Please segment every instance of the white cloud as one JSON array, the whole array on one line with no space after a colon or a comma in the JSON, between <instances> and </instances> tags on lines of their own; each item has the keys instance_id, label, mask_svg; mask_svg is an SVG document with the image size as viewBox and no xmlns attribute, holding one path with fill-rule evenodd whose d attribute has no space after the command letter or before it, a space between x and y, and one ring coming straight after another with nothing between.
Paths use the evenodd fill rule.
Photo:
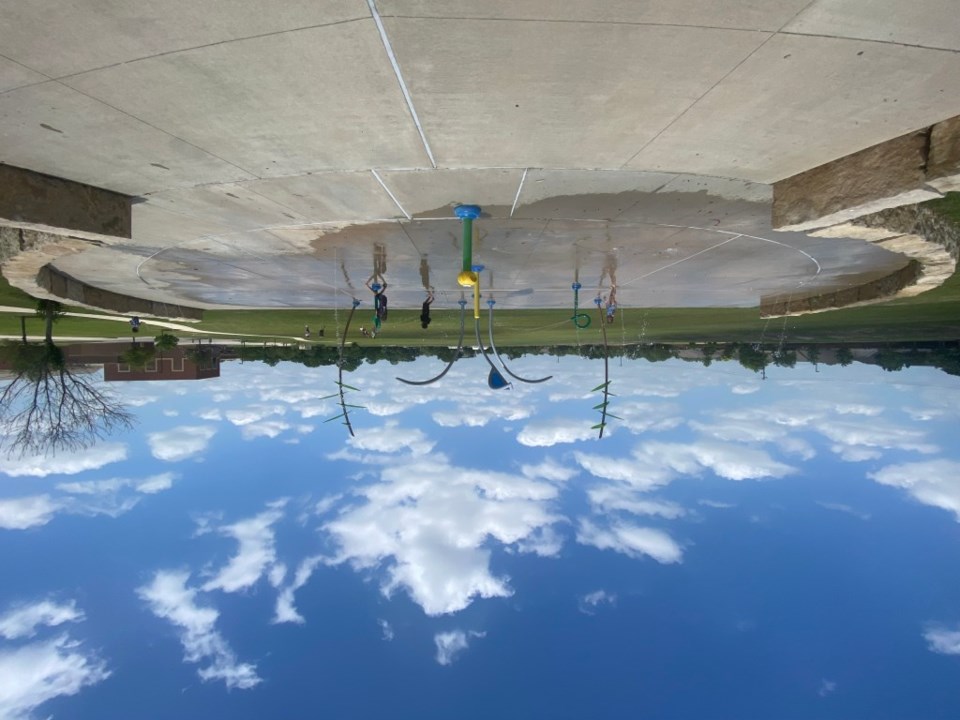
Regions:
<instances>
[{"instance_id":1,"label":"white cloud","mask_svg":"<svg viewBox=\"0 0 960 720\"><path fill-rule=\"evenodd\" d=\"M596 430L591 429L591 423L584 420L558 418L550 420L533 422L526 425L517 436L517 440L520 444L530 447L548 447L558 444L575 442L590 439L596 437Z\"/></svg>"},{"instance_id":2,"label":"white cloud","mask_svg":"<svg viewBox=\"0 0 960 720\"><path fill-rule=\"evenodd\" d=\"M531 414L530 408L507 404L499 405L479 405L472 404L469 412L455 411L437 411L431 415L435 423L443 427L485 427L491 420L500 419L511 421L516 421L528 418Z\"/></svg>"},{"instance_id":3,"label":"white cloud","mask_svg":"<svg viewBox=\"0 0 960 720\"><path fill-rule=\"evenodd\" d=\"M115 492L128 485L129 481L122 479L107 479L109 480L83 481L64 483L60 483L56 485L57 489L70 494L87 495Z\"/></svg>"},{"instance_id":4,"label":"white cloud","mask_svg":"<svg viewBox=\"0 0 960 720\"><path fill-rule=\"evenodd\" d=\"M588 615L594 615L600 605L606 604L611 605L615 605L617 600L616 594L607 592L601 589L587 594L583 596L579 599L578 607L581 612Z\"/></svg>"},{"instance_id":5,"label":"white cloud","mask_svg":"<svg viewBox=\"0 0 960 720\"><path fill-rule=\"evenodd\" d=\"M292 427L287 423L282 421L272 420L267 420L249 424L246 424L241 427L241 435L244 440L251 440L259 438L275 438Z\"/></svg>"},{"instance_id":6,"label":"white cloud","mask_svg":"<svg viewBox=\"0 0 960 720\"><path fill-rule=\"evenodd\" d=\"M581 519L576 539L579 543L592 546L602 550L609 549L636 558L646 555L663 564L681 563L683 553L682 548L666 533L657 529L616 522L610 524L609 528L601 528L588 519Z\"/></svg>"},{"instance_id":7,"label":"white cloud","mask_svg":"<svg viewBox=\"0 0 960 720\"><path fill-rule=\"evenodd\" d=\"M765 451L741 446L710 442L700 442L687 445L662 443L646 443L640 450L638 457L645 457L657 460L676 471L682 473L696 472L696 466L711 470L718 476L732 480L760 479L770 477L779 478L794 472L793 468L771 458Z\"/></svg>"},{"instance_id":8,"label":"white cloud","mask_svg":"<svg viewBox=\"0 0 960 720\"><path fill-rule=\"evenodd\" d=\"M533 530L527 537L523 538L517 542L517 549L522 553L530 553L545 557L557 557L563 545L563 537L557 532L553 526L543 526Z\"/></svg>"},{"instance_id":9,"label":"white cloud","mask_svg":"<svg viewBox=\"0 0 960 720\"><path fill-rule=\"evenodd\" d=\"M13 607L0 617L0 636L9 639L14 639L35 636L38 627L45 626L56 626L68 622L79 622L84 620L84 614L76 606L75 601L59 604L51 600L43 600L32 604L17 605Z\"/></svg>"},{"instance_id":10,"label":"white cloud","mask_svg":"<svg viewBox=\"0 0 960 720\"><path fill-rule=\"evenodd\" d=\"M123 400L123 404L133 407L142 407L155 402L159 400L160 397L138 393L136 394L128 394Z\"/></svg>"},{"instance_id":11,"label":"white cloud","mask_svg":"<svg viewBox=\"0 0 960 720\"><path fill-rule=\"evenodd\" d=\"M735 504L707 499L702 499L698 501L698 504L703 506L720 509L729 509L737 506Z\"/></svg>"},{"instance_id":12,"label":"white cloud","mask_svg":"<svg viewBox=\"0 0 960 720\"><path fill-rule=\"evenodd\" d=\"M60 453L55 456L35 456L15 459L0 455L0 472L13 477L23 476L42 477L59 474L70 475L101 468L112 463L125 460L127 456L127 449L125 445L116 443L104 443L89 449L80 451Z\"/></svg>"},{"instance_id":13,"label":"white cloud","mask_svg":"<svg viewBox=\"0 0 960 720\"><path fill-rule=\"evenodd\" d=\"M874 449L855 446L852 447L843 445L836 444L831 446L831 451L838 455L841 459L847 462L862 462L879 459L883 456L882 451Z\"/></svg>"},{"instance_id":14,"label":"white cloud","mask_svg":"<svg viewBox=\"0 0 960 720\"><path fill-rule=\"evenodd\" d=\"M248 425L265 419L274 415L283 415L286 409L280 405L256 405L244 408L227 410L224 414L227 420L235 425L240 426Z\"/></svg>"},{"instance_id":15,"label":"white cloud","mask_svg":"<svg viewBox=\"0 0 960 720\"><path fill-rule=\"evenodd\" d=\"M832 450L845 460L856 461L864 459L874 459L879 456L879 450L889 450L893 449L918 452L924 454L937 452L938 446L925 441L924 431L882 424L874 420L868 422L860 421L837 420L818 425L817 430L834 443Z\"/></svg>"},{"instance_id":16,"label":"white cloud","mask_svg":"<svg viewBox=\"0 0 960 720\"><path fill-rule=\"evenodd\" d=\"M146 602L154 615L170 622L179 629L185 662L204 664L197 672L201 680L223 680L228 688L249 689L260 683L262 679L257 675L255 664L239 663L233 651L215 627L219 614L214 608L201 606L196 603L197 590L187 587L188 572L161 570L156 573L151 583L137 589L138 596Z\"/></svg>"},{"instance_id":17,"label":"white cloud","mask_svg":"<svg viewBox=\"0 0 960 720\"><path fill-rule=\"evenodd\" d=\"M952 512L960 523L960 462L946 459L908 463L888 466L876 472L868 474L868 477L881 484L904 489L919 502Z\"/></svg>"},{"instance_id":18,"label":"white cloud","mask_svg":"<svg viewBox=\"0 0 960 720\"><path fill-rule=\"evenodd\" d=\"M638 515L652 515L672 519L684 516L686 512L682 506L670 501L654 499L638 496L636 492L627 487L607 485L593 488L588 491L588 496L595 509L601 512L623 511Z\"/></svg>"},{"instance_id":19,"label":"white cloud","mask_svg":"<svg viewBox=\"0 0 960 720\"><path fill-rule=\"evenodd\" d=\"M216 433L216 428L209 426L185 426L166 431L148 434L148 442L153 456L158 459L171 462L181 461L196 455L206 449L209 442Z\"/></svg>"},{"instance_id":20,"label":"white cloud","mask_svg":"<svg viewBox=\"0 0 960 720\"><path fill-rule=\"evenodd\" d=\"M905 407L901 409L913 420L925 422L943 417L946 413L945 409L935 408L917 408Z\"/></svg>"},{"instance_id":21,"label":"white cloud","mask_svg":"<svg viewBox=\"0 0 960 720\"><path fill-rule=\"evenodd\" d=\"M837 682L823 678L821 681L817 692L820 697L825 697L835 691L837 687Z\"/></svg>"},{"instance_id":22,"label":"white cloud","mask_svg":"<svg viewBox=\"0 0 960 720\"><path fill-rule=\"evenodd\" d=\"M525 464L521 466L521 471L526 477L535 478L540 478L551 481L560 482L565 482L577 474L579 472L574 468L569 468L561 465L551 458L547 458L542 462L536 465Z\"/></svg>"},{"instance_id":23,"label":"white cloud","mask_svg":"<svg viewBox=\"0 0 960 720\"><path fill-rule=\"evenodd\" d=\"M733 394L742 395L752 394L760 390L760 385L756 383L752 384L739 384L731 387L731 391Z\"/></svg>"},{"instance_id":24,"label":"white cloud","mask_svg":"<svg viewBox=\"0 0 960 720\"><path fill-rule=\"evenodd\" d=\"M395 637L395 633L392 627L389 622L383 619L378 619L378 625L380 626L382 634L382 639L385 641L392 641Z\"/></svg>"},{"instance_id":25,"label":"white cloud","mask_svg":"<svg viewBox=\"0 0 960 720\"><path fill-rule=\"evenodd\" d=\"M878 406L869 405L857 403L839 403L834 406L835 413L842 415L858 415L870 417L875 417L883 412L883 408Z\"/></svg>"},{"instance_id":26,"label":"white cloud","mask_svg":"<svg viewBox=\"0 0 960 720\"><path fill-rule=\"evenodd\" d=\"M202 586L205 591L217 589L227 592L236 592L254 585L276 560L275 540L272 525L283 517L283 507L286 501L277 501L267 510L255 516L218 529L218 533L232 538L238 542L237 552L223 568L210 580Z\"/></svg>"},{"instance_id":27,"label":"white cloud","mask_svg":"<svg viewBox=\"0 0 960 720\"><path fill-rule=\"evenodd\" d=\"M76 695L82 688L101 682L111 676L104 662L91 653L84 653L77 642L70 640L66 634L53 639L24 645L11 649L0 650L0 718L7 720L24 720L30 717L33 711L44 703L56 697Z\"/></svg>"},{"instance_id":28,"label":"white cloud","mask_svg":"<svg viewBox=\"0 0 960 720\"><path fill-rule=\"evenodd\" d=\"M135 489L139 492L145 494L154 494L169 489L172 485L177 476L169 472L163 473L149 477L141 481L136 482Z\"/></svg>"},{"instance_id":29,"label":"white cloud","mask_svg":"<svg viewBox=\"0 0 960 720\"><path fill-rule=\"evenodd\" d=\"M399 428L397 421L387 421L383 427L371 429L362 434L348 439L348 443L351 447L361 450L378 453L397 453L403 451L408 451L414 455L424 455L430 452L435 446L435 442L431 440L419 429Z\"/></svg>"},{"instance_id":30,"label":"white cloud","mask_svg":"<svg viewBox=\"0 0 960 720\"><path fill-rule=\"evenodd\" d=\"M274 617L270 622L277 624L288 622L303 624L305 620L295 607L295 592L306 584L315 570L325 559L321 556L312 556L301 561L295 573L291 584L281 589L277 598Z\"/></svg>"},{"instance_id":31,"label":"white cloud","mask_svg":"<svg viewBox=\"0 0 960 720\"><path fill-rule=\"evenodd\" d=\"M5 529L20 530L47 524L62 507L62 503L53 499L48 494L8 499L0 499L0 528Z\"/></svg>"},{"instance_id":32,"label":"white cloud","mask_svg":"<svg viewBox=\"0 0 960 720\"><path fill-rule=\"evenodd\" d=\"M960 655L960 626L952 629L941 625L931 625L924 633L924 637L927 642L929 651L941 654L956 655Z\"/></svg>"},{"instance_id":33,"label":"white cloud","mask_svg":"<svg viewBox=\"0 0 960 720\"><path fill-rule=\"evenodd\" d=\"M138 492L145 494L153 494L170 488L176 476L172 473L162 473L142 480L135 480L120 478L62 483L56 485L57 490L74 495L100 495L116 493L128 487L133 487Z\"/></svg>"},{"instance_id":34,"label":"white cloud","mask_svg":"<svg viewBox=\"0 0 960 720\"><path fill-rule=\"evenodd\" d=\"M643 443L634 450L632 458L618 458L575 452L574 457L581 466L595 477L624 482L639 490L647 490L670 483L677 475L697 475L705 469L709 469L717 475L730 480L760 479L770 477L778 478L794 472L793 468L773 459L764 450L706 440L689 444L654 442Z\"/></svg>"},{"instance_id":35,"label":"white cloud","mask_svg":"<svg viewBox=\"0 0 960 720\"><path fill-rule=\"evenodd\" d=\"M209 421L219 421L223 419L223 416L219 408L215 408L203 410L196 413L196 416L201 419Z\"/></svg>"},{"instance_id":36,"label":"white cloud","mask_svg":"<svg viewBox=\"0 0 960 720\"><path fill-rule=\"evenodd\" d=\"M652 462L639 463L629 458L619 458L578 452L574 452L574 458L581 467L593 476L598 478L624 482L638 489L649 489L666 484L672 479L673 474L669 469Z\"/></svg>"},{"instance_id":37,"label":"white cloud","mask_svg":"<svg viewBox=\"0 0 960 720\"><path fill-rule=\"evenodd\" d=\"M386 595L403 588L428 615L439 615L463 610L476 598L506 597L512 594L508 578L494 576L490 569L490 539L509 546L531 540L537 530L560 520L544 504L557 496L556 486L520 476L451 466L441 454L429 457L406 457L382 468L381 481L355 491L365 501L345 510L323 526L338 548L334 563L348 562L358 570L386 569L386 577L381 586Z\"/></svg>"},{"instance_id":38,"label":"white cloud","mask_svg":"<svg viewBox=\"0 0 960 720\"><path fill-rule=\"evenodd\" d=\"M809 442L802 438L788 437L784 437L777 442L778 447L784 452L789 454L798 456L802 460L809 460L816 456L816 452Z\"/></svg>"},{"instance_id":39,"label":"white cloud","mask_svg":"<svg viewBox=\"0 0 960 720\"><path fill-rule=\"evenodd\" d=\"M434 640L436 647L436 660L439 664L444 666L452 664L458 655L467 649L471 638L484 638L486 633L482 632L455 630L451 632L439 633L435 635Z\"/></svg>"}]
</instances>

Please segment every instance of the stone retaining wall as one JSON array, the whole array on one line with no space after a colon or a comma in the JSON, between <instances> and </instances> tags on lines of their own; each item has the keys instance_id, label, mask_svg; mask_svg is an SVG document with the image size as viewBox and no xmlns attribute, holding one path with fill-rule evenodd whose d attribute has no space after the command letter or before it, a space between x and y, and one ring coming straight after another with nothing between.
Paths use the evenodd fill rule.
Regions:
<instances>
[{"instance_id":1,"label":"stone retaining wall","mask_svg":"<svg viewBox=\"0 0 960 720\"><path fill-rule=\"evenodd\" d=\"M761 298L760 313L762 317L770 317L801 314L836 309L853 305L873 302L891 297L903 289L915 283L921 274L922 265L915 260L910 260L903 268L887 275L854 286L835 289L822 289L806 295L795 295L781 294Z\"/></svg>"},{"instance_id":2,"label":"stone retaining wall","mask_svg":"<svg viewBox=\"0 0 960 720\"><path fill-rule=\"evenodd\" d=\"M0 227L0 263L3 275L10 283L33 297L52 299L112 312L177 319L202 319L203 311L199 308L150 300L101 289L80 281L57 269L52 264L57 258L86 250L93 246L101 246L109 242L52 233L18 227Z\"/></svg>"},{"instance_id":3,"label":"stone retaining wall","mask_svg":"<svg viewBox=\"0 0 960 720\"><path fill-rule=\"evenodd\" d=\"M873 146L776 182L773 187L772 228L783 231L807 231L852 221L864 215L941 197L942 193L960 189L960 115Z\"/></svg>"},{"instance_id":4,"label":"stone retaining wall","mask_svg":"<svg viewBox=\"0 0 960 720\"><path fill-rule=\"evenodd\" d=\"M27 223L73 231L79 231L124 238L131 237L131 197L120 193L26 169L0 163L0 217L15 223Z\"/></svg>"},{"instance_id":5,"label":"stone retaining wall","mask_svg":"<svg viewBox=\"0 0 960 720\"><path fill-rule=\"evenodd\" d=\"M859 218L851 222L854 225L871 228L880 228L900 234L918 235L943 247L955 261L960 260L960 228L929 209L918 205L911 205L903 207L893 208Z\"/></svg>"},{"instance_id":6,"label":"stone retaining wall","mask_svg":"<svg viewBox=\"0 0 960 720\"><path fill-rule=\"evenodd\" d=\"M203 311L197 308L154 301L122 294L98 288L78 280L48 264L41 269L36 278L38 285L54 296L72 303L85 305L124 314L131 314L169 318L202 319Z\"/></svg>"}]
</instances>

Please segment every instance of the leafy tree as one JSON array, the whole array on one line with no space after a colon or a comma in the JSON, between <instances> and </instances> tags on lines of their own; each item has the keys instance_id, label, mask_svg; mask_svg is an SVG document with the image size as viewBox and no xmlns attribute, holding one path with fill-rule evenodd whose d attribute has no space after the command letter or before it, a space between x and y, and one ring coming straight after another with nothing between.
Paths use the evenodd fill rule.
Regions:
<instances>
[{"instance_id":1,"label":"leafy tree","mask_svg":"<svg viewBox=\"0 0 960 720\"><path fill-rule=\"evenodd\" d=\"M186 357L203 369L211 369L223 352L223 347L218 345L206 345L199 344L190 346L186 353ZM270 366L274 366L282 360L290 359L291 354L297 352L295 348L270 346L264 349L265 353L264 361Z\"/></svg>"},{"instance_id":2,"label":"leafy tree","mask_svg":"<svg viewBox=\"0 0 960 720\"><path fill-rule=\"evenodd\" d=\"M796 351L786 350L777 352L776 352L773 357L774 364L779 367L784 367L791 368L795 367L797 360L797 355Z\"/></svg>"},{"instance_id":3,"label":"leafy tree","mask_svg":"<svg viewBox=\"0 0 960 720\"><path fill-rule=\"evenodd\" d=\"M740 344L737 349L737 357L739 362L744 368L749 369L755 372L763 372L769 363L768 357L765 351L761 349L756 349L752 346L748 344Z\"/></svg>"},{"instance_id":4,"label":"leafy tree","mask_svg":"<svg viewBox=\"0 0 960 720\"><path fill-rule=\"evenodd\" d=\"M877 361L880 367L887 371L892 372L901 371L906 365L905 357L893 349L886 348L881 350L877 354Z\"/></svg>"},{"instance_id":5,"label":"leafy tree","mask_svg":"<svg viewBox=\"0 0 960 720\"><path fill-rule=\"evenodd\" d=\"M133 342L130 348L120 355L120 361L135 369L143 370L149 362L155 358L156 352L154 348L144 346Z\"/></svg>"},{"instance_id":6,"label":"leafy tree","mask_svg":"<svg viewBox=\"0 0 960 720\"><path fill-rule=\"evenodd\" d=\"M154 340L154 346L161 354L161 358L163 352L172 350L177 347L180 341L179 337L162 331L160 335L156 336Z\"/></svg>"},{"instance_id":7,"label":"leafy tree","mask_svg":"<svg viewBox=\"0 0 960 720\"><path fill-rule=\"evenodd\" d=\"M841 366L849 366L853 361L853 356L852 352L849 348L844 346L837 349L836 354L836 358Z\"/></svg>"},{"instance_id":8,"label":"leafy tree","mask_svg":"<svg viewBox=\"0 0 960 720\"><path fill-rule=\"evenodd\" d=\"M701 347L702 357L702 362L705 367L709 367L712 363L719 349L719 345L714 342L708 342Z\"/></svg>"}]
</instances>

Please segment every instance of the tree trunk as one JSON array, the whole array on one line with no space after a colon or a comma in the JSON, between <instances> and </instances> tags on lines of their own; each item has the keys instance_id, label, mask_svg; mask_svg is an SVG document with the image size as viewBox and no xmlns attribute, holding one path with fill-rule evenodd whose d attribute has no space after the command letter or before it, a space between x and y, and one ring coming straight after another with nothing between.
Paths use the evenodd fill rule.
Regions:
<instances>
[{"instance_id":1,"label":"tree trunk","mask_svg":"<svg viewBox=\"0 0 960 720\"><path fill-rule=\"evenodd\" d=\"M45 324L45 339L46 343L51 344L54 342L52 337L55 314L52 309L47 309L44 316Z\"/></svg>"}]
</instances>

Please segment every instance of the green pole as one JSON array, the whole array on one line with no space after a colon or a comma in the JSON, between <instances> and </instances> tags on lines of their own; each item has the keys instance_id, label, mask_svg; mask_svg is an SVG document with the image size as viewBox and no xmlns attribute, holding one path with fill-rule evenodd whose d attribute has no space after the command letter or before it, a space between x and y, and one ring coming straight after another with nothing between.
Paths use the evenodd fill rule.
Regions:
<instances>
[{"instance_id":1,"label":"green pole","mask_svg":"<svg viewBox=\"0 0 960 720\"><path fill-rule=\"evenodd\" d=\"M469 217L465 217L462 221L463 227L463 234L462 247L463 251L462 264L462 271L467 272L471 271L472 267L472 244L473 234L472 227L473 219Z\"/></svg>"}]
</instances>

